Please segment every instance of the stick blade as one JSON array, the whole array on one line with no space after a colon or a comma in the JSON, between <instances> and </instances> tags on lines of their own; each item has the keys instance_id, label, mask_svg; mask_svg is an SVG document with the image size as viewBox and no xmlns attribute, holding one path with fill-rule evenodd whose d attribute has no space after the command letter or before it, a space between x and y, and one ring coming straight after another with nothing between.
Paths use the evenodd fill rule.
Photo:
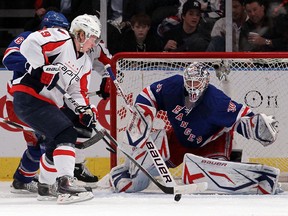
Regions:
<instances>
[{"instance_id":1,"label":"stick blade","mask_svg":"<svg viewBox=\"0 0 288 216\"><path fill-rule=\"evenodd\" d=\"M174 186L174 194L187 194L200 193L206 191L208 187L208 183L207 182L203 182L201 183L197 183L184 185L180 185Z\"/></svg>"}]
</instances>

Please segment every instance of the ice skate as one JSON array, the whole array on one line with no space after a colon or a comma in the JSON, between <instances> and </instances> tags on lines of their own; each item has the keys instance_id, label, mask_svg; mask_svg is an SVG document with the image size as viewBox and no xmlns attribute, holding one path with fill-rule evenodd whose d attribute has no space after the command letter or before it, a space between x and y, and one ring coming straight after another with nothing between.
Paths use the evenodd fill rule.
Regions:
<instances>
[{"instance_id":1,"label":"ice skate","mask_svg":"<svg viewBox=\"0 0 288 216\"><path fill-rule=\"evenodd\" d=\"M78 185L88 186L92 188L96 188L98 180L98 177L93 175L88 169L85 165L84 162L82 163L75 164L74 175L75 179L76 177L79 183Z\"/></svg>"},{"instance_id":2,"label":"ice skate","mask_svg":"<svg viewBox=\"0 0 288 216\"><path fill-rule=\"evenodd\" d=\"M54 185L49 185L44 183L40 183L39 181L38 186L38 195L37 200L41 201L45 201L56 200L58 195L57 188L57 183L53 184Z\"/></svg>"},{"instance_id":3,"label":"ice skate","mask_svg":"<svg viewBox=\"0 0 288 216\"><path fill-rule=\"evenodd\" d=\"M77 186L75 182L75 178L74 178L70 176L63 176L58 178L57 177L58 190L59 194L57 199L57 203L62 204L67 204L71 203L80 202L92 199L94 196L92 191L88 188L83 187L81 186Z\"/></svg>"},{"instance_id":4,"label":"ice skate","mask_svg":"<svg viewBox=\"0 0 288 216\"><path fill-rule=\"evenodd\" d=\"M24 183L16 179L14 179L11 185L11 190L10 188L11 193L20 194L36 194L38 189L37 185L37 181L38 180L34 179L29 183Z\"/></svg>"}]
</instances>

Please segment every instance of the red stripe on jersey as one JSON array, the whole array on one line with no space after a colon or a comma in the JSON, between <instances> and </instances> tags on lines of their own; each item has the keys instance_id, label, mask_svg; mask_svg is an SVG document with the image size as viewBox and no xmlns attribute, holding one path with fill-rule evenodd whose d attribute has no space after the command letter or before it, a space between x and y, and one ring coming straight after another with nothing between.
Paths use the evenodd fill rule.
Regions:
<instances>
[{"instance_id":1,"label":"red stripe on jersey","mask_svg":"<svg viewBox=\"0 0 288 216\"><path fill-rule=\"evenodd\" d=\"M63 155L75 157L75 152L70 150L59 149L55 149L53 152L53 156L63 156Z\"/></svg>"},{"instance_id":2,"label":"red stripe on jersey","mask_svg":"<svg viewBox=\"0 0 288 216\"><path fill-rule=\"evenodd\" d=\"M89 99L89 97L87 97L88 87L88 80L90 79L89 77L91 74L91 69L90 71L83 75L80 80L80 84L81 94L84 99L86 104L90 104Z\"/></svg>"},{"instance_id":3,"label":"red stripe on jersey","mask_svg":"<svg viewBox=\"0 0 288 216\"><path fill-rule=\"evenodd\" d=\"M50 42L49 43L42 45L42 52L45 59L45 64L51 64L48 60L48 55L47 57L46 52L50 52L59 47L63 45L66 41L66 40L62 41Z\"/></svg>"},{"instance_id":4,"label":"red stripe on jersey","mask_svg":"<svg viewBox=\"0 0 288 216\"><path fill-rule=\"evenodd\" d=\"M106 50L104 46L103 48L101 45L97 45L99 46L101 51L100 50L100 55L98 59L100 62L101 62L105 65L110 64L111 66L111 58L110 58L107 56L109 52L107 48ZM104 48L105 50L103 50Z\"/></svg>"},{"instance_id":5,"label":"red stripe on jersey","mask_svg":"<svg viewBox=\"0 0 288 216\"><path fill-rule=\"evenodd\" d=\"M43 96L38 94L33 88L27 87L29 86L18 84L20 85L13 85L10 90L9 93L9 94L13 95L14 92L18 92L17 91L26 93L32 95L32 96L44 101L45 101L51 104L56 106L55 102Z\"/></svg>"},{"instance_id":6,"label":"red stripe on jersey","mask_svg":"<svg viewBox=\"0 0 288 216\"><path fill-rule=\"evenodd\" d=\"M148 90L148 88L144 88L143 91L147 96L148 98L149 96L150 101L154 104L152 104L157 110L157 106L156 101L155 101L152 99Z\"/></svg>"},{"instance_id":7,"label":"red stripe on jersey","mask_svg":"<svg viewBox=\"0 0 288 216\"><path fill-rule=\"evenodd\" d=\"M57 172L56 168L54 168L46 166L46 165L43 160L43 157L41 157L40 160L41 165L46 171L51 172L55 172L56 173Z\"/></svg>"},{"instance_id":8,"label":"red stripe on jersey","mask_svg":"<svg viewBox=\"0 0 288 216\"><path fill-rule=\"evenodd\" d=\"M245 107L244 111L241 113L241 117L246 116L249 112L250 114L250 108L249 107Z\"/></svg>"},{"instance_id":9,"label":"red stripe on jersey","mask_svg":"<svg viewBox=\"0 0 288 216\"><path fill-rule=\"evenodd\" d=\"M35 176L37 172L36 171L34 172L26 172L26 171L22 169L18 169L18 170L23 176L28 177L34 177Z\"/></svg>"},{"instance_id":10,"label":"red stripe on jersey","mask_svg":"<svg viewBox=\"0 0 288 216\"><path fill-rule=\"evenodd\" d=\"M4 53L4 59L5 57L5 56L13 52L20 52L20 49L17 47L9 47L11 48L7 48Z\"/></svg>"}]
</instances>

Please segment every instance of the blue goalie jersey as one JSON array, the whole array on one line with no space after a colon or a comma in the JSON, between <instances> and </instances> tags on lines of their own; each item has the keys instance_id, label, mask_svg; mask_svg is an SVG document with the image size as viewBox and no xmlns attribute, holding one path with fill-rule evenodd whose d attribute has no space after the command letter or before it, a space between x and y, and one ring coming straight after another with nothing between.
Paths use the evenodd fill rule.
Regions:
<instances>
[{"instance_id":1,"label":"blue goalie jersey","mask_svg":"<svg viewBox=\"0 0 288 216\"><path fill-rule=\"evenodd\" d=\"M136 103L140 103L155 107L157 111L162 110L167 112L168 119L170 122L180 143L186 147L198 148L215 139L224 133L233 130L237 130L235 124L241 117L253 115L252 111L247 107L234 101L220 90L210 84L208 86L202 97L197 101L197 105L191 109L185 107L185 94L188 95L184 87L184 83L183 76L179 75L176 75L171 77L154 83L143 90L136 98ZM240 129L238 132L242 133Z\"/></svg>"}]
</instances>

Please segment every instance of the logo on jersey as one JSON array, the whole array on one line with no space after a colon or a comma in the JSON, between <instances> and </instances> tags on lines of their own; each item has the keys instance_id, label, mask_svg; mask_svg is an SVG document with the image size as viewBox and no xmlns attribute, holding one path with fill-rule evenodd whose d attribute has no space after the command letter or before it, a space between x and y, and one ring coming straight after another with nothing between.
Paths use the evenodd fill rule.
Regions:
<instances>
[{"instance_id":1,"label":"logo on jersey","mask_svg":"<svg viewBox=\"0 0 288 216\"><path fill-rule=\"evenodd\" d=\"M24 37L20 36L21 37L17 37L14 41L16 44L20 44L24 41Z\"/></svg>"},{"instance_id":2,"label":"logo on jersey","mask_svg":"<svg viewBox=\"0 0 288 216\"><path fill-rule=\"evenodd\" d=\"M160 92L162 88L162 84L158 84L157 87L156 91L157 93Z\"/></svg>"},{"instance_id":3,"label":"logo on jersey","mask_svg":"<svg viewBox=\"0 0 288 216\"><path fill-rule=\"evenodd\" d=\"M65 75L70 77L71 78L70 82L72 83L72 80L75 80L77 83L80 79L80 77L78 75L80 72L82 68L82 66L80 69L72 67L74 66L69 64L70 63L65 63L65 65L61 63L58 63L62 72L63 72L64 77Z\"/></svg>"},{"instance_id":4,"label":"logo on jersey","mask_svg":"<svg viewBox=\"0 0 288 216\"><path fill-rule=\"evenodd\" d=\"M231 101L230 100L228 107L227 112L235 112L236 110L236 105Z\"/></svg>"}]
</instances>

